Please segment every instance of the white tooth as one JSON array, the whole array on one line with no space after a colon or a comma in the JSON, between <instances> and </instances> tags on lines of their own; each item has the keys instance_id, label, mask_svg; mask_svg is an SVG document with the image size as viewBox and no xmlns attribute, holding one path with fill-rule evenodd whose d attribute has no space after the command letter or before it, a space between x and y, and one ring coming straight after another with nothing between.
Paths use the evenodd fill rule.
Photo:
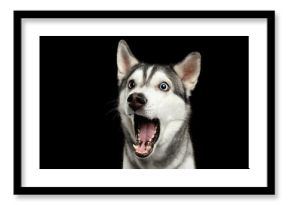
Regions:
<instances>
[{"instance_id":1,"label":"white tooth","mask_svg":"<svg viewBox=\"0 0 290 205\"><path fill-rule=\"evenodd\" d=\"M133 148L136 149L137 149L137 145L133 144Z\"/></svg>"}]
</instances>

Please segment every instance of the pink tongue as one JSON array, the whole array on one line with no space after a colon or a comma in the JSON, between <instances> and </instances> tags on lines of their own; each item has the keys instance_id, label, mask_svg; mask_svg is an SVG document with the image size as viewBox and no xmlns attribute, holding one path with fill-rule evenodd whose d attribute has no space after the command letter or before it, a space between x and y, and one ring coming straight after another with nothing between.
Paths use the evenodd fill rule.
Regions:
<instances>
[{"instance_id":1,"label":"pink tongue","mask_svg":"<svg viewBox=\"0 0 290 205\"><path fill-rule=\"evenodd\" d=\"M142 153L146 151L146 148L145 143L150 140L153 136L155 132L155 127L153 123L145 123L147 124L142 124L140 128L138 129L140 129L139 140L141 141L137 148L136 149L137 152Z\"/></svg>"},{"instance_id":2,"label":"pink tongue","mask_svg":"<svg viewBox=\"0 0 290 205\"><path fill-rule=\"evenodd\" d=\"M147 124L142 124L140 128L140 132L139 137L140 137L140 141L145 143L146 142L150 140L154 134L155 130L155 127L153 123L145 123Z\"/></svg>"}]
</instances>

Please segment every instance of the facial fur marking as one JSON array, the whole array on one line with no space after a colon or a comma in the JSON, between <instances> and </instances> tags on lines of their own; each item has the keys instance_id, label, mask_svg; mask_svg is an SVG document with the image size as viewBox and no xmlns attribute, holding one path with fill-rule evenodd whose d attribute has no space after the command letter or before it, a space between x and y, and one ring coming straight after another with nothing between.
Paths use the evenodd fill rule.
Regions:
<instances>
[{"instance_id":1,"label":"facial fur marking","mask_svg":"<svg viewBox=\"0 0 290 205\"><path fill-rule=\"evenodd\" d=\"M135 71L142 68L142 67L146 65L144 63L140 63L132 67L131 71L128 73L128 75L123 78L120 84L119 88L119 92L125 88L127 84L127 82L128 80Z\"/></svg>"},{"instance_id":2,"label":"facial fur marking","mask_svg":"<svg viewBox=\"0 0 290 205\"><path fill-rule=\"evenodd\" d=\"M173 66L159 66L159 68L163 70L163 71L169 79L173 85L174 89L174 91L173 91L176 95L180 97L187 103L189 102L188 97L186 95L185 87L172 67Z\"/></svg>"},{"instance_id":3,"label":"facial fur marking","mask_svg":"<svg viewBox=\"0 0 290 205\"><path fill-rule=\"evenodd\" d=\"M142 67L143 73L143 80L142 85L145 85L145 83L147 76L147 72L149 68L150 68L148 64L145 64L143 68Z\"/></svg>"},{"instance_id":4,"label":"facial fur marking","mask_svg":"<svg viewBox=\"0 0 290 205\"><path fill-rule=\"evenodd\" d=\"M156 72L158 69L158 65L153 65L151 71L150 75L149 76L146 81L146 85L148 85L150 82L153 76Z\"/></svg>"}]
</instances>

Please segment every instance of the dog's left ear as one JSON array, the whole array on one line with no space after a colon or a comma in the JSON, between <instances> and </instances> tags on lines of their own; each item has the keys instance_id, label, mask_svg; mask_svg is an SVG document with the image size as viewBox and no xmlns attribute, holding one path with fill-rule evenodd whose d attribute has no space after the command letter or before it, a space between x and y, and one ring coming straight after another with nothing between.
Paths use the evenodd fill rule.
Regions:
<instances>
[{"instance_id":1,"label":"dog's left ear","mask_svg":"<svg viewBox=\"0 0 290 205\"><path fill-rule=\"evenodd\" d=\"M127 41L121 40L119 43L117 51L117 61L118 71L118 75L119 85L121 81L125 76L126 76L134 65L138 64L138 60L135 58L126 42Z\"/></svg>"},{"instance_id":2,"label":"dog's left ear","mask_svg":"<svg viewBox=\"0 0 290 205\"><path fill-rule=\"evenodd\" d=\"M195 87L197 83L200 72L201 57L200 53L196 52L193 52L186 56L184 60L174 66L174 69L175 71L181 79L185 86L186 90L187 96L190 96L191 92Z\"/></svg>"}]
</instances>

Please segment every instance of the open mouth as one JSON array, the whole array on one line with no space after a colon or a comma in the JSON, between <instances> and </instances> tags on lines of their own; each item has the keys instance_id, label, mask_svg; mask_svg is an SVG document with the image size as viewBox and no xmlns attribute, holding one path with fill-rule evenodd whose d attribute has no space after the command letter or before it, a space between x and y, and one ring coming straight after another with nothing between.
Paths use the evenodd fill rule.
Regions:
<instances>
[{"instance_id":1,"label":"open mouth","mask_svg":"<svg viewBox=\"0 0 290 205\"><path fill-rule=\"evenodd\" d=\"M152 153L154 145L156 142L159 136L160 130L160 123L158 119L155 119L151 120L145 117L134 114L135 135L136 137L136 142L133 146L135 150L135 154L139 157L143 158L148 156Z\"/></svg>"}]
</instances>

